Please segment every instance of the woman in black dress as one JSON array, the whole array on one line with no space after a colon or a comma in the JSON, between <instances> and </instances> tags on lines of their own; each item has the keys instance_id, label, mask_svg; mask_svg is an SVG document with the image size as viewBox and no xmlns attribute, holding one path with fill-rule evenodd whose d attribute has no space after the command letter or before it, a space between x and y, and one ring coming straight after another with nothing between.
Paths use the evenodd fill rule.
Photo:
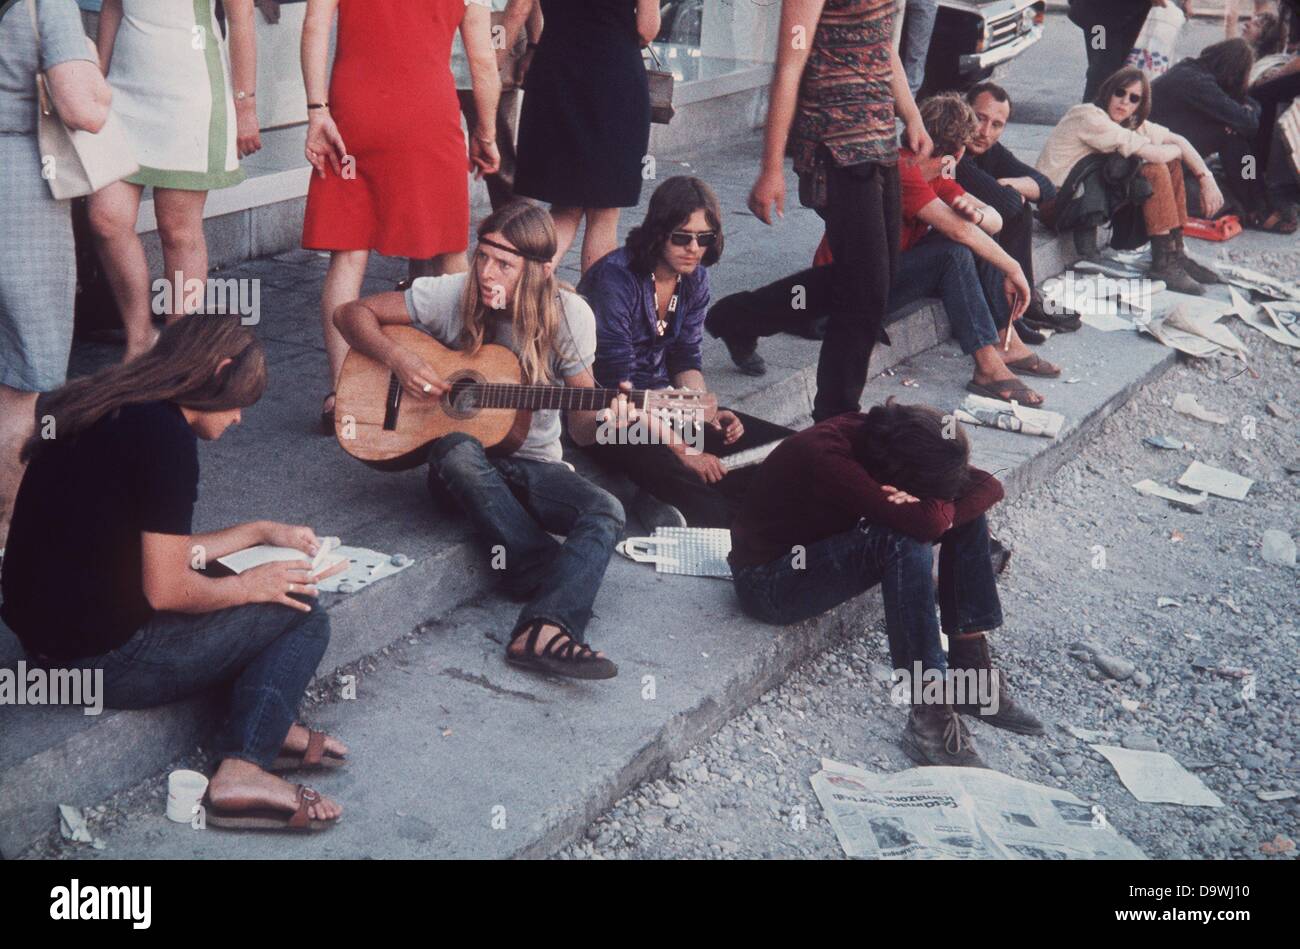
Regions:
<instances>
[{"instance_id":1,"label":"woman in black dress","mask_svg":"<svg viewBox=\"0 0 1300 949\"><path fill-rule=\"evenodd\" d=\"M519 136L515 193L550 203L558 237L556 264L566 256L584 216L586 220L581 259L582 272L617 246L618 209L638 205L644 161L649 145L650 106L646 74L640 50L654 39L661 25L658 0L510 0L505 25L508 40L515 37L538 1L544 16L543 32L534 52L530 44Z\"/></svg>"}]
</instances>

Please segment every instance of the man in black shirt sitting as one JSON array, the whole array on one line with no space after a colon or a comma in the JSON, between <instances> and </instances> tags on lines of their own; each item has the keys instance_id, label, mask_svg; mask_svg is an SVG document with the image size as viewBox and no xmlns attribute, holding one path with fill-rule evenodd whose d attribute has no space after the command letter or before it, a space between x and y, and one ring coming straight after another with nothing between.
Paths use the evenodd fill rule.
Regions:
<instances>
[{"instance_id":1,"label":"man in black shirt sitting","mask_svg":"<svg viewBox=\"0 0 1300 949\"><path fill-rule=\"evenodd\" d=\"M1053 200L1056 188L1047 177L1018 159L999 140L1009 122L1012 106L1008 93L994 82L983 82L971 87L966 97L978 119L977 135L967 146L965 155L956 167L956 181L967 191L996 210L1003 220L1003 228L996 236L997 243L1019 263L1032 290L1030 303L1018 326L1019 335L1028 342L1042 342L1042 337L1036 330L1044 328L1068 332L1076 331L1082 323L1075 314L1046 313L1040 293L1036 290L1032 256L1033 204Z\"/></svg>"}]
</instances>

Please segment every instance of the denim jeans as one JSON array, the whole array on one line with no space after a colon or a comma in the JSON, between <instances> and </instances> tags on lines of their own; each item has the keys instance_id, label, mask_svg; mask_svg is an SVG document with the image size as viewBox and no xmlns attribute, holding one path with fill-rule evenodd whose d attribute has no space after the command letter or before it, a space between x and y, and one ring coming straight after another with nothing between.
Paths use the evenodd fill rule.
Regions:
<instances>
[{"instance_id":1,"label":"denim jeans","mask_svg":"<svg viewBox=\"0 0 1300 949\"><path fill-rule=\"evenodd\" d=\"M938 0L906 0L904 23L899 52L910 91L915 98L923 83L928 52L938 10Z\"/></svg>"},{"instance_id":2,"label":"denim jeans","mask_svg":"<svg viewBox=\"0 0 1300 949\"><path fill-rule=\"evenodd\" d=\"M855 528L807 546L800 560L794 553L759 566L733 567L734 585L743 610L760 620L781 625L799 622L822 613L880 584L885 608L885 624L893 668L911 670L913 662L920 661L923 669L946 670L946 658L939 639L940 625L936 618L932 544L864 521ZM948 531L940 540L938 597L943 631L948 634L993 630L1003 623L989 552L989 534L984 515Z\"/></svg>"},{"instance_id":3,"label":"denim jeans","mask_svg":"<svg viewBox=\"0 0 1300 949\"><path fill-rule=\"evenodd\" d=\"M583 642L593 603L625 520L621 502L563 464L505 457L488 457L481 443L470 435L455 433L437 440L430 449L428 485L436 503L454 499L489 546L504 549L504 581L511 595L528 601L520 613L515 630L536 619L559 626L576 641ZM550 534L567 534L564 544L557 541Z\"/></svg>"},{"instance_id":4,"label":"denim jeans","mask_svg":"<svg viewBox=\"0 0 1300 949\"><path fill-rule=\"evenodd\" d=\"M910 249L899 255L898 276L893 285L889 301L891 312L925 297L938 296L943 303L954 337L965 354L969 355L981 347L998 344L998 331L1009 323L1010 308L1002 289L1004 274L990 263L975 256L969 248L932 231Z\"/></svg>"},{"instance_id":5,"label":"denim jeans","mask_svg":"<svg viewBox=\"0 0 1300 949\"><path fill-rule=\"evenodd\" d=\"M199 615L159 611L122 646L103 655L62 662L67 668L102 669L105 706L123 709L149 708L173 702L230 682L228 714L213 743L220 758L238 758L266 768L273 762L295 720L302 696L325 652L330 634L328 615L315 601L307 614L279 604L246 604Z\"/></svg>"}]
</instances>

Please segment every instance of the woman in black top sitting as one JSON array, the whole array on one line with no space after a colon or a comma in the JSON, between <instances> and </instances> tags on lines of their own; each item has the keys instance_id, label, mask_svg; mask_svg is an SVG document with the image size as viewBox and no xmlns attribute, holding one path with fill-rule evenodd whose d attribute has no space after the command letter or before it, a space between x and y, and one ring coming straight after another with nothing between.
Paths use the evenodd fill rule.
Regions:
<instances>
[{"instance_id":1,"label":"woman in black top sitting","mask_svg":"<svg viewBox=\"0 0 1300 949\"><path fill-rule=\"evenodd\" d=\"M228 683L229 714L214 743L221 761L210 783L204 818L214 826L317 830L331 825L342 812L337 803L267 772L341 763L348 749L339 742L295 723L295 711L329 641L329 616L313 601L317 582L346 566L312 576L310 560L320 546L311 529L260 520L200 535L191 528L199 481L197 440L216 440L264 393L266 356L254 335L234 317L197 314L164 329L154 349L134 361L76 380L42 397L37 409L37 434L23 448L29 467L17 496L3 569L1 615L40 666L102 671L101 696L109 708L145 708L169 703ZM237 576L213 577L201 571L219 557L262 543L299 548L305 559L261 565ZM76 596L68 596L68 577L76 579Z\"/></svg>"}]
</instances>

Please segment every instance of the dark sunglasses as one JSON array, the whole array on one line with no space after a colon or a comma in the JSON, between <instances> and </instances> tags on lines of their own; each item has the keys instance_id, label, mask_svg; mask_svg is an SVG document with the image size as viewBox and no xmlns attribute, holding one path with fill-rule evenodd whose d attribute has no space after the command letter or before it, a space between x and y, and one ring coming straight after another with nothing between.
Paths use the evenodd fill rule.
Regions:
<instances>
[{"instance_id":1,"label":"dark sunglasses","mask_svg":"<svg viewBox=\"0 0 1300 949\"><path fill-rule=\"evenodd\" d=\"M1142 95L1139 93L1126 93L1123 89L1118 89L1113 94L1114 99L1123 99L1126 97L1131 104L1138 105L1142 100Z\"/></svg>"},{"instance_id":2,"label":"dark sunglasses","mask_svg":"<svg viewBox=\"0 0 1300 949\"><path fill-rule=\"evenodd\" d=\"M684 231L675 231L670 234L669 239L672 245L678 247L688 247L694 240L702 250L710 248L718 241L716 232L709 231L697 233Z\"/></svg>"}]
</instances>

